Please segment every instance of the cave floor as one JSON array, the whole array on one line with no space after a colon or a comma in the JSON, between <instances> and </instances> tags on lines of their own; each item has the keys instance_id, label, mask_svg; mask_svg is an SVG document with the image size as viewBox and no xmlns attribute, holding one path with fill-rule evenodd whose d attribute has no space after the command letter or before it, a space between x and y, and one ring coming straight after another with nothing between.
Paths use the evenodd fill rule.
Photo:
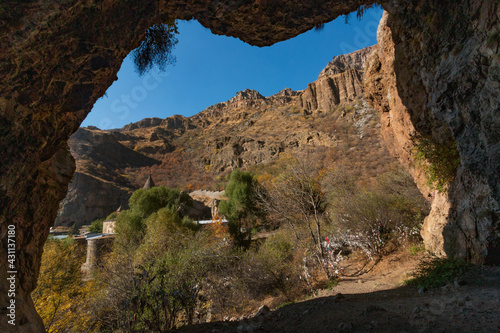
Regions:
<instances>
[{"instance_id":1,"label":"cave floor","mask_svg":"<svg viewBox=\"0 0 500 333\"><path fill-rule=\"evenodd\" d=\"M264 315L253 317L248 315L242 318L196 325L181 328L179 332L212 332L216 333L237 332L310 332L500 332L500 267L487 266L474 268L464 279L463 283L450 285L440 288L423 292L414 286L406 286L403 282L413 270L423 255L412 256L406 251L397 251L372 262L363 261L355 258L343 262L344 275L339 284L331 290L320 290L316 296L281 308ZM272 308L272 300L262 302Z\"/></svg>"}]
</instances>

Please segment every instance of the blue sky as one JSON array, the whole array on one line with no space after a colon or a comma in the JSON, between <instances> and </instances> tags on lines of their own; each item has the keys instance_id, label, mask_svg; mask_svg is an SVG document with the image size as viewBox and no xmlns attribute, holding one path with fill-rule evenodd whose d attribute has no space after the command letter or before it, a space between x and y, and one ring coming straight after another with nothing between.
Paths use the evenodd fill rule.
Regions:
<instances>
[{"instance_id":1,"label":"blue sky","mask_svg":"<svg viewBox=\"0 0 500 333\"><path fill-rule=\"evenodd\" d=\"M94 125L102 129L118 128L147 117L157 117L164 118L176 114L191 116L214 104L228 100L239 91L249 88L257 90L264 96L272 95L287 87L298 91L306 88L308 83L315 81L319 73L334 56L351 52L376 43L376 30L383 12L379 7L368 10L360 22L353 13L347 25L343 16L329 23L320 31L311 30L290 40L278 43L272 46L259 48L245 43L236 38L214 35L196 21L179 21L178 43L173 52L177 59L176 65L167 67L164 73L155 68L149 73L141 77L136 73L130 55L125 59L118 74L118 79L96 103L82 126Z\"/></svg>"}]
</instances>

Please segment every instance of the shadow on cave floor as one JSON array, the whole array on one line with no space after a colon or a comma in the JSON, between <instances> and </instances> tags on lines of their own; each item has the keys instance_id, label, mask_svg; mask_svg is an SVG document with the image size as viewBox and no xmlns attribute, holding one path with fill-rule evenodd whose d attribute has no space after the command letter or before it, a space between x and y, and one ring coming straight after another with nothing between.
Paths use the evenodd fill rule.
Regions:
<instances>
[{"instance_id":1,"label":"shadow on cave floor","mask_svg":"<svg viewBox=\"0 0 500 333\"><path fill-rule=\"evenodd\" d=\"M404 286L393 289L372 292L334 295L343 283L333 289L331 296L319 297L280 308L265 315L247 319L201 324L180 328L178 332L306 332L498 332L500 328L500 269L496 267L482 267L479 274L462 286L451 286L419 293L416 287Z\"/></svg>"}]
</instances>

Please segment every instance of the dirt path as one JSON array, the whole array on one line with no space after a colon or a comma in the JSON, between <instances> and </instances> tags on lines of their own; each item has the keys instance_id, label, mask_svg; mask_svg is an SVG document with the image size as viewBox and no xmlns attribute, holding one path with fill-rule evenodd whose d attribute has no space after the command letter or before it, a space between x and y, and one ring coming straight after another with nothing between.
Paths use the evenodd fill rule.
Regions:
<instances>
[{"instance_id":1,"label":"dirt path","mask_svg":"<svg viewBox=\"0 0 500 333\"><path fill-rule=\"evenodd\" d=\"M321 290L317 297L290 305L264 315L238 321L212 323L183 328L182 332L304 332L483 332L500 332L500 268L485 267L477 269L466 280L463 286L455 285L421 293L415 287L403 286L403 281L418 263L419 257L406 254L391 254L378 261L375 266L373 262L364 265L358 260L349 260L344 262L344 272L347 276L343 278L339 285L330 290Z\"/></svg>"}]
</instances>

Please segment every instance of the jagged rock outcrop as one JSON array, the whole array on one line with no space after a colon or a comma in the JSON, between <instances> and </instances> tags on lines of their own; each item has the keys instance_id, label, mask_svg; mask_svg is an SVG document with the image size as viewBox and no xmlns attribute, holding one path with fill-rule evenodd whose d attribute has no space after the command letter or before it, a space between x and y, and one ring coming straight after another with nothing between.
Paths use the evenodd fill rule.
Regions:
<instances>
[{"instance_id":1,"label":"jagged rock outcrop","mask_svg":"<svg viewBox=\"0 0 500 333\"><path fill-rule=\"evenodd\" d=\"M135 129L142 128L153 127L158 126L162 123L163 119L157 117L154 117L150 118L145 118L137 122L126 125L120 130L123 131L130 131Z\"/></svg>"},{"instance_id":2,"label":"jagged rock outcrop","mask_svg":"<svg viewBox=\"0 0 500 333\"><path fill-rule=\"evenodd\" d=\"M311 131L298 132L283 136L280 140L272 140L261 138L260 140L256 138L235 136L220 138L207 142L208 151L209 150L218 152L204 161L209 165L214 169L220 172L227 170L255 165L268 163L279 158L280 153L286 152L290 152L308 147L326 147L330 148L336 145L336 140L326 133L311 130Z\"/></svg>"},{"instance_id":3,"label":"jagged rock outcrop","mask_svg":"<svg viewBox=\"0 0 500 333\"><path fill-rule=\"evenodd\" d=\"M343 73L352 69L363 72L365 69L365 64L368 56L372 53L376 46L370 46L348 54L344 54L336 56L327 65L324 69L320 72L319 77L328 76L332 76Z\"/></svg>"},{"instance_id":4,"label":"jagged rock outcrop","mask_svg":"<svg viewBox=\"0 0 500 333\"><path fill-rule=\"evenodd\" d=\"M438 144L455 140L461 161L454 179L444 193L434 192L431 212L424 224L422 234L427 248L441 255L461 258L481 263L486 262L494 263L500 261L500 181L500 139L499 135L500 119L498 112L500 105L500 60L499 56L500 6L496 1L416 1L390 1L384 5L390 14L386 13L379 29L379 47L369 61L366 84L367 96L381 113L383 135L392 151L413 173L424 194L429 194L430 190L424 183L421 170L414 168L411 135L415 133L429 137Z\"/></svg>"},{"instance_id":5,"label":"jagged rock outcrop","mask_svg":"<svg viewBox=\"0 0 500 333\"><path fill-rule=\"evenodd\" d=\"M295 91L289 88L286 88L282 90L275 94L270 96L269 98L272 99L274 104L279 105L284 105L290 102L295 98L293 97L300 95L302 91Z\"/></svg>"},{"instance_id":6,"label":"jagged rock outcrop","mask_svg":"<svg viewBox=\"0 0 500 333\"><path fill-rule=\"evenodd\" d=\"M233 104L244 101L253 100L263 100L266 98L257 91L252 89L246 89L243 91L237 92L236 95L227 102L229 104ZM237 104L237 107L244 105L245 106L249 106L246 104Z\"/></svg>"},{"instance_id":7,"label":"jagged rock outcrop","mask_svg":"<svg viewBox=\"0 0 500 333\"><path fill-rule=\"evenodd\" d=\"M288 88L283 89L277 93L269 97L274 99L281 98L293 97L299 95L300 93L299 91L295 91L287 87Z\"/></svg>"},{"instance_id":8,"label":"jagged rock outcrop","mask_svg":"<svg viewBox=\"0 0 500 333\"><path fill-rule=\"evenodd\" d=\"M234 109L254 107L261 107L273 105L284 105L297 98L296 105L307 113L320 110L323 111L329 111L341 104L351 103L358 97L363 95L363 78L364 64L368 55L372 52L373 47L368 47L347 55L342 55L335 57L320 73L317 80L311 83L302 91L297 91L287 88L269 97L265 97L255 90L248 89L236 93L236 96L225 102L219 103L209 107L193 118L201 123L203 127L211 123L213 118L219 118L230 109Z\"/></svg>"},{"instance_id":9,"label":"jagged rock outcrop","mask_svg":"<svg viewBox=\"0 0 500 333\"><path fill-rule=\"evenodd\" d=\"M310 83L306 89L299 95L299 106L310 112L318 110L328 111L340 104L352 102L358 96L362 95L363 91L363 86L362 82L364 66L367 57L372 51L374 47L369 47L352 53L348 55L341 55L334 58L320 74L317 81Z\"/></svg>"},{"instance_id":10,"label":"jagged rock outcrop","mask_svg":"<svg viewBox=\"0 0 500 333\"><path fill-rule=\"evenodd\" d=\"M222 115L229 113L226 111L233 109L248 107L254 107L265 106L272 102L267 98L261 95L257 90L246 89L243 91L236 92L236 96L225 102L218 103L214 105L208 107L199 114L194 116L193 119L197 122L199 122L201 126L206 126L212 123L214 119L219 119Z\"/></svg>"},{"instance_id":11,"label":"jagged rock outcrop","mask_svg":"<svg viewBox=\"0 0 500 333\"><path fill-rule=\"evenodd\" d=\"M164 119L155 117L149 118L145 118L137 122L126 125L122 128L116 131L133 131L131 130L146 128L162 126L165 130L185 130L193 127L189 119L181 115L175 115Z\"/></svg>"},{"instance_id":12,"label":"jagged rock outcrop","mask_svg":"<svg viewBox=\"0 0 500 333\"><path fill-rule=\"evenodd\" d=\"M168 130L184 130L191 129L195 127L192 123L190 119L185 117L181 115L174 115L163 120L161 124L161 126Z\"/></svg>"}]
</instances>

